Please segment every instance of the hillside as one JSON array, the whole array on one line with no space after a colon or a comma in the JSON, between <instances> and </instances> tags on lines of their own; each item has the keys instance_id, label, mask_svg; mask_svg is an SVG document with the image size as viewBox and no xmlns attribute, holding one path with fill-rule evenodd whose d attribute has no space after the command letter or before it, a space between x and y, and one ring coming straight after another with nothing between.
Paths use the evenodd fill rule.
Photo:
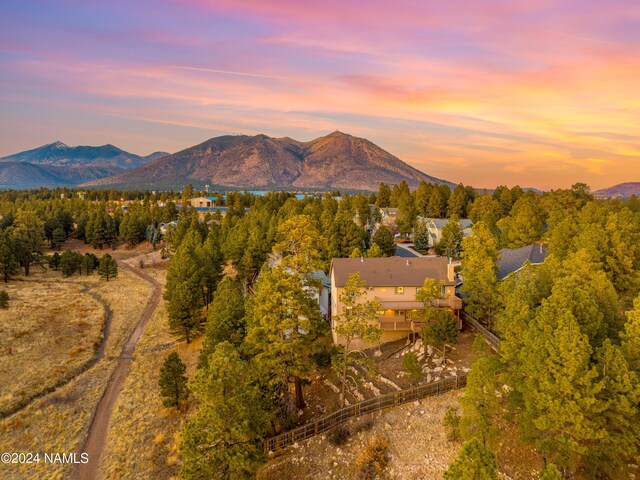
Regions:
<instances>
[{"instance_id":1,"label":"hillside","mask_svg":"<svg viewBox=\"0 0 640 480\"><path fill-rule=\"evenodd\" d=\"M594 194L597 198L627 198L633 195L640 196L640 182L626 182L607 188L595 191Z\"/></svg>"},{"instance_id":2,"label":"hillside","mask_svg":"<svg viewBox=\"0 0 640 480\"><path fill-rule=\"evenodd\" d=\"M132 154L110 144L101 146L82 146L70 147L59 141L41 147L0 158L0 162L25 162L37 165L68 166L110 166L125 169L138 167L149 161L169 154L165 152L155 152L147 156L141 156Z\"/></svg>"},{"instance_id":3,"label":"hillside","mask_svg":"<svg viewBox=\"0 0 640 480\"><path fill-rule=\"evenodd\" d=\"M116 174L124 170L115 166L66 166L36 165L25 162L0 162L0 189L26 189L44 187L73 186L81 183Z\"/></svg>"},{"instance_id":4,"label":"hillside","mask_svg":"<svg viewBox=\"0 0 640 480\"><path fill-rule=\"evenodd\" d=\"M213 188L252 188L376 190L380 182L395 184L404 180L412 187L416 187L421 181L453 184L424 174L367 140L338 132L305 143L288 138L272 138L265 135L249 136L224 136L213 138L201 144L150 162L142 166L111 177L89 182L86 186L105 186L121 188L178 188L190 182L197 186L209 185Z\"/></svg>"}]
</instances>

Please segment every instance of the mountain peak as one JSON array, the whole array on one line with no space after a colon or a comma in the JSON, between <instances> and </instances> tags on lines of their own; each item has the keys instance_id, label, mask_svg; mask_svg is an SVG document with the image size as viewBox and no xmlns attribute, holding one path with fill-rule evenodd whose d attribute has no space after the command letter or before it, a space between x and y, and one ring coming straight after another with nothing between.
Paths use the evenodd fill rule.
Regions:
<instances>
[{"instance_id":1,"label":"mountain peak","mask_svg":"<svg viewBox=\"0 0 640 480\"><path fill-rule=\"evenodd\" d=\"M69 148L67 145L62 142L58 140L48 145L45 146L59 149L65 149Z\"/></svg>"},{"instance_id":2,"label":"mountain peak","mask_svg":"<svg viewBox=\"0 0 640 480\"><path fill-rule=\"evenodd\" d=\"M191 182L195 185L207 184L222 188L345 190L361 190L376 191L380 183L397 184L404 180L412 187L417 187L421 181L452 185L448 182L424 174L367 140L358 138L336 130L328 135L306 142L301 142L288 138L274 138L263 135L247 136L243 135L214 137L201 144L161 158L113 177L90 182L89 185L124 185L148 188L166 187L171 188Z\"/></svg>"},{"instance_id":3,"label":"mountain peak","mask_svg":"<svg viewBox=\"0 0 640 480\"><path fill-rule=\"evenodd\" d=\"M338 130L336 130L333 132L326 136L329 137L340 137L338 138L347 137L351 137L351 135L345 133Z\"/></svg>"}]
</instances>

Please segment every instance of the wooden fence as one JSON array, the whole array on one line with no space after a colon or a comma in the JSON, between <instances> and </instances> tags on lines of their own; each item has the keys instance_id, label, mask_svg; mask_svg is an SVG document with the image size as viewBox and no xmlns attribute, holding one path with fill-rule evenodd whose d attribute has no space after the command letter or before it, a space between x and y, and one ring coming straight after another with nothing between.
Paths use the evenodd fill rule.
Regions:
<instances>
[{"instance_id":1,"label":"wooden fence","mask_svg":"<svg viewBox=\"0 0 640 480\"><path fill-rule=\"evenodd\" d=\"M342 408L324 417L273 437L266 439L264 446L265 453L274 452L301 441L325 432L349 419L390 408L426 397L436 396L466 386L467 374L464 373L455 377L449 377L434 383L397 391L393 393L383 395Z\"/></svg>"},{"instance_id":2,"label":"wooden fence","mask_svg":"<svg viewBox=\"0 0 640 480\"><path fill-rule=\"evenodd\" d=\"M474 331L483 335L489 344L497 351L499 350L500 339L497 335L489 330L481 324L474 318L465 312L461 310L461 317L464 323L470 328Z\"/></svg>"}]
</instances>

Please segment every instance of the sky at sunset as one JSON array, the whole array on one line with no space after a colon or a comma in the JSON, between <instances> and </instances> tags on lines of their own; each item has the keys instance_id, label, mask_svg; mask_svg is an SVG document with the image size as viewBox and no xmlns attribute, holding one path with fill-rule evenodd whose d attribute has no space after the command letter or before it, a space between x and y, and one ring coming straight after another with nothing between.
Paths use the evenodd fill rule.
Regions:
<instances>
[{"instance_id":1,"label":"sky at sunset","mask_svg":"<svg viewBox=\"0 0 640 480\"><path fill-rule=\"evenodd\" d=\"M579 180L597 189L626 181L640 181L640 0L628 0L392 1L321 0L135 1L21 0L0 5L0 157L59 140L71 145L111 143L139 155L158 150L174 152L223 134L264 134L307 140L338 130L366 138L432 176L485 188L502 184L544 188L566 187Z\"/></svg>"}]
</instances>

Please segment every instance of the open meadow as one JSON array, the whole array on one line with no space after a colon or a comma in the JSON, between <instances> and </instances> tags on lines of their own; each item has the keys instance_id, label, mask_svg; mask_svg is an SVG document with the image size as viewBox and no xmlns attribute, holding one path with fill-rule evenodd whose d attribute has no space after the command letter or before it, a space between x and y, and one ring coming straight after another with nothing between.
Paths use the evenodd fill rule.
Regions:
<instances>
[{"instance_id":1,"label":"open meadow","mask_svg":"<svg viewBox=\"0 0 640 480\"><path fill-rule=\"evenodd\" d=\"M151 286L132 273L121 268L118 277L108 282L100 281L97 275L62 278L59 272L36 273L25 282L12 282L8 288L26 291L15 295L16 302L0 317L4 320L17 319L10 331L26 332L20 339L20 345L25 346L18 363L11 363L11 378L3 377L11 392L27 392L22 395L37 394L37 384L25 382L12 368L19 368L22 373L39 372L43 384L53 385L59 380L63 372L70 372L75 368L82 368L81 357L90 362L93 355L98 353L106 309L95 298L101 299L111 312L109 328L105 331L106 337L102 359L51 392L35 400L16 413L0 420L0 443L4 451L41 453L47 452L66 453L79 452L86 436L97 403L101 397L123 345L139 318L150 296ZM71 477L73 465L40 463L27 465L0 465L0 479L62 479ZM64 366L64 371L48 368L51 364ZM47 308L27 308L26 306L39 304ZM4 348L1 360L6 361L8 353ZM27 345L33 346L33 351L28 350ZM20 315L13 309L19 309Z\"/></svg>"}]
</instances>

